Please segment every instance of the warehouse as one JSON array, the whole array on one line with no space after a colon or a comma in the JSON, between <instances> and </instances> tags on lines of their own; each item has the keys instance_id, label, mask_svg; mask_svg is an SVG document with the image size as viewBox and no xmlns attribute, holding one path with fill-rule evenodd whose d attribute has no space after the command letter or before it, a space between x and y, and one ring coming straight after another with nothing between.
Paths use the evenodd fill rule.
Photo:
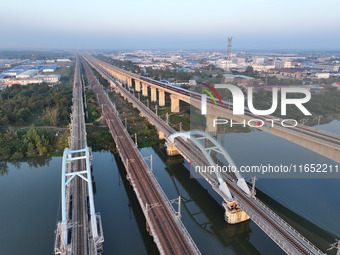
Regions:
<instances>
[{"instance_id":1,"label":"warehouse","mask_svg":"<svg viewBox=\"0 0 340 255\"><path fill-rule=\"evenodd\" d=\"M56 70L57 66L55 65L48 65L50 66L45 66L47 67L43 68L43 72L54 72Z\"/></svg>"},{"instance_id":2,"label":"warehouse","mask_svg":"<svg viewBox=\"0 0 340 255\"><path fill-rule=\"evenodd\" d=\"M37 75L37 70L35 69L32 69L25 71L17 75L16 74L16 78L22 79L23 78L30 78L36 75Z\"/></svg>"}]
</instances>

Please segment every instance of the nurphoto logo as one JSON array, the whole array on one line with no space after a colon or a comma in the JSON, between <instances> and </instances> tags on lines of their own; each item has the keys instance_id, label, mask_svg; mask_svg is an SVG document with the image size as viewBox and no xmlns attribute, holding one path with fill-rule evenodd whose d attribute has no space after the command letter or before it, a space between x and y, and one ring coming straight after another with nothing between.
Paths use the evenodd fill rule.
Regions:
<instances>
[{"instance_id":1,"label":"nurphoto logo","mask_svg":"<svg viewBox=\"0 0 340 255\"><path fill-rule=\"evenodd\" d=\"M241 89L235 85L225 84L215 84L214 88L224 89L228 89L232 94L233 101L232 106L234 116L235 115L245 115L245 110L255 115L263 116L264 115L269 115L275 112L277 108L278 104L278 88L272 88L272 105L270 109L264 110L259 110L254 108L253 101L253 88L248 86L247 91L247 98L248 108L245 107L245 97ZM290 87L286 87L281 89L281 115L286 115L287 104L295 105L305 116L309 116L312 114L302 105L308 102L311 98L311 94L309 90L305 88ZM207 112L207 98L205 94L202 94L201 107L201 114L206 116ZM289 93L298 93L306 95L304 98L287 98ZM220 101L223 107L223 104L218 93L213 89L212 91L216 94ZM215 100L211 93L207 93L213 98L214 102ZM209 88L213 88L209 86Z\"/></svg>"}]
</instances>

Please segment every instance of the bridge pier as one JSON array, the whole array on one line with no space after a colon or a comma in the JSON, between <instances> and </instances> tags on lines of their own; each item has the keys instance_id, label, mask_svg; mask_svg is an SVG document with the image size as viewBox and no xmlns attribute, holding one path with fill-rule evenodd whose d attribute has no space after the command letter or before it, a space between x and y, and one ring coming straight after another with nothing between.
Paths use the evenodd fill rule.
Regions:
<instances>
[{"instance_id":1,"label":"bridge pier","mask_svg":"<svg viewBox=\"0 0 340 255\"><path fill-rule=\"evenodd\" d=\"M148 89L147 84L143 83L142 84L142 95L144 96L148 96Z\"/></svg>"},{"instance_id":2,"label":"bridge pier","mask_svg":"<svg viewBox=\"0 0 340 255\"><path fill-rule=\"evenodd\" d=\"M165 137L164 133L162 131L158 130L159 140L163 140Z\"/></svg>"},{"instance_id":3,"label":"bridge pier","mask_svg":"<svg viewBox=\"0 0 340 255\"><path fill-rule=\"evenodd\" d=\"M122 81L122 76L118 73L114 74L116 78L117 76L119 80Z\"/></svg>"},{"instance_id":4,"label":"bridge pier","mask_svg":"<svg viewBox=\"0 0 340 255\"><path fill-rule=\"evenodd\" d=\"M151 100L152 102L156 102L157 100L157 88L155 87L151 87Z\"/></svg>"},{"instance_id":5,"label":"bridge pier","mask_svg":"<svg viewBox=\"0 0 340 255\"><path fill-rule=\"evenodd\" d=\"M206 115L206 132L210 133L215 135L217 132L217 126L218 125L214 126L214 119L217 119L218 117L219 116L211 115Z\"/></svg>"},{"instance_id":6,"label":"bridge pier","mask_svg":"<svg viewBox=\"0 0 340 255\"><path fill-rule=\"evenodd\" d=\"M181 155L180 153L172 143L167 142L165 143L167 147L167 154L170 156Z\"/></svg>"},{"instance_id":7,"label":"bridge pier","mask_svg":"<svg viewBox=\"0 0 340 255\"><path fill-rule=\"evenodd\" d=\"M165 106L165 91L160 89L158 89L159 93L159 106Z\"/></svg>"},{"instance_id":8,"label":"bridge pier","mask_svg":"<svg viewBox=\"0 0 340 255\"><path fill-rule=\"evenodd\" d=\"M140 81L136 80L135 81L135 91L139 92L141 90L140 87Z\"/></svg>"},{"instance_id":9,"label":"bridge pier","mask_svg":"<svg viewBox=\"0 0 340 255\"><path fill-rule=\"evenodd\" d=\"M113 87L116 91L117 88L116 84L114 82L110 81L110 86L112 90Z\"/></svg>"},{"instance_id":10,"label":"bridge pier","mask_svg":"<svg viewBox=\"0 0 340 255\"><path fill-rule=\"evenodd\" d=\"M223 205L225 209L225 221L229 224L235 224L249 220L250 218L243 210L238 207L235 201L227 203L223 203Z\"/></svg>"},{"instance_id":11,"label":"bridge pier","mask_svg":"<svg viewBox=\"0 0 340 255\"><path fill-rule=\"evenodd\" d=\"M132 87L132 78L128 77L127 78L128 87Z\"/></svg>"},{"instance_id":12,"label":"bridge pier","mask_svg":"<svg viewBox=\"0 0 340 255\"><path fill-rule=\"evenodd\" d=\"M179 98L173 95L170 95L171 103L171 112L175 113L179 112Z\"/></svg>"}]
</instances>

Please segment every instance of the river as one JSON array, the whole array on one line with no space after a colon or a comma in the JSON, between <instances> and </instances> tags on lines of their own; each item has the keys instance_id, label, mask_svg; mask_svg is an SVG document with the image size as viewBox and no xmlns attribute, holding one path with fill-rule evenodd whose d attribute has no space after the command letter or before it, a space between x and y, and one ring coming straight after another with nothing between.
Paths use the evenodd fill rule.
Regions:
<instances>
[{"instance_id":1,"label":"river","mask_svg":"<svg viewBox=\"0 0 340 255\"><path fill-rule=\"evenodd\" d=\"M0 191L0 242L1 254L11 255L32 254L37 255L53 254L55 224L60 216L60 190L61 156L60 157L42 158L19 163L1 162ZM190 165L179 158L168 158L161 145L140 149L143 156L153 155L153 172L170 200L182 195L183 199L182 210L182 220L203 254L285 254L251 221L231 226L224 222L223 215L224 211L219 197L204 180L190 178L188 169ZM118 156L106 151L94 153L92 162L95 185L95 201L96 211L101 213L104 232L104 254L157 254L157 249L145 228L145 220L132 190L125 177L126 173ZM335 236L340 237L340 205L339 201L340 179L284 179L259 179L256 184L258 191L257 195L290 223L324 250L330 242L334 241ZM263 162L282 163L317 161L315 162L332 162L327 159L299 146L261 131L255 131L250 133L232 133L219 137L237 164L251 164ZM340 134L340 121L334 121L324 125L319 128Z\"/></svg>"}]
</instances>

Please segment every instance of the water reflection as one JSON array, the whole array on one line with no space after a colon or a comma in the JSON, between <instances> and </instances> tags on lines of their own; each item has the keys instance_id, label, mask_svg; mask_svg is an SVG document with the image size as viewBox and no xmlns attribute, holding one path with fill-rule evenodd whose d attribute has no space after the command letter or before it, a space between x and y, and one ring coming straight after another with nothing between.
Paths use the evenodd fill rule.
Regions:
<instances>
[{"instance_id":1,"label":"water reflection","mask_svg":"<svg viewBox=\"0 0 340 255\"><path fill-rule=\"evenodd\" d=\"M8 165L6 161L0 161L0 174L1 176L8 175L9 170Z\"/></svg>"},{"instance_id":2,"label":"water reflection","mask_svg":"<svg viewBox=\"0 0 340 255\"><path fill-rule=\"evenodd\" d=\"M146 223L144 215L140 206L138 200L132 187L126 177L127 174L123 164L120 157L116 154L115 153L114 158L115 160L118 168L120 177L119 180L119 185L122 183L128 197L130 211L129 209L130 217L131 220L132 216L132 212L136 220L138 228L142 238L144 245L148 254L159 254L158 250L154 242L152 237L146 230Z\"/></svg>"},{"instance_id":3,"label":"water reflection","mask_svg":"<svg viewBox=\"0 0 340 255\"><path fill-rule=\"evenodd\" d=\"M162 160L166 165L165 169L168 174L177 194L181 196L183 200L182 207L189 216L192 222L198 226L200 230L214 239L216 239L223 247L232 249L237 254L260 254L260 253L249 240L250 239L249 235L251 232L249 225L249 221L234 225L230 225L226 223L223 217L224 213L224 209L196 179L190 178L190 173L186 167L178 162L183 162L182 157L168 157L163 149L156 145L152 147L155 152Z\"/></svg>"},{"instance_id":4,"label":"water reflection","mask_svg":"<svg viewBox=\"0 0 340 255\"><path fill-rule=\"evenodd\" d=\"M35 168L42 167L44 166L49 167L49 164L52 159L52 157L38 157L34 158L27 158L20 161L16 160L8 161L0 161L0 176L7 175L8 175L9 171L9 167L8 164L9 164L13 165L16 169L20 170L23 163L27 163L30 168Z\"/></svg>"},{"instance_id":5,"label":"water reflection","mask_svg":"<svg viewBox=\"0 0 340 255\"><path fill-rule=\"evenodd\" d=\"M240 224L232 225L226 224L222 216L225 213L223 207L211 196L206 188L202 184L203 180L197 181L196 179L190 178L190 174L188 170L181 162L181 158L169 158L164 150L158 146L151 147L157 155L166 165L165 169L169 175L173 186L177 194L183 196L183 208L187 213L192 221L207 235L211 236L217 240L225 247L229 247L237 254L264 254L262 250L260 251L256 248L259 244L258 242L254 245L250 241L253 231L257 229L255 225L250 226L251 221L244 222ZM337 237L325 229L320 227L281 204L276 201L258 189L257 196L277 213L285 220L325 252L329 246ZM260 242L267 245L268 241L262 239ZM284 184L288 180L281 180ZM265 254L270 254L268 250Z\"/></svg>"}]
</instances>

